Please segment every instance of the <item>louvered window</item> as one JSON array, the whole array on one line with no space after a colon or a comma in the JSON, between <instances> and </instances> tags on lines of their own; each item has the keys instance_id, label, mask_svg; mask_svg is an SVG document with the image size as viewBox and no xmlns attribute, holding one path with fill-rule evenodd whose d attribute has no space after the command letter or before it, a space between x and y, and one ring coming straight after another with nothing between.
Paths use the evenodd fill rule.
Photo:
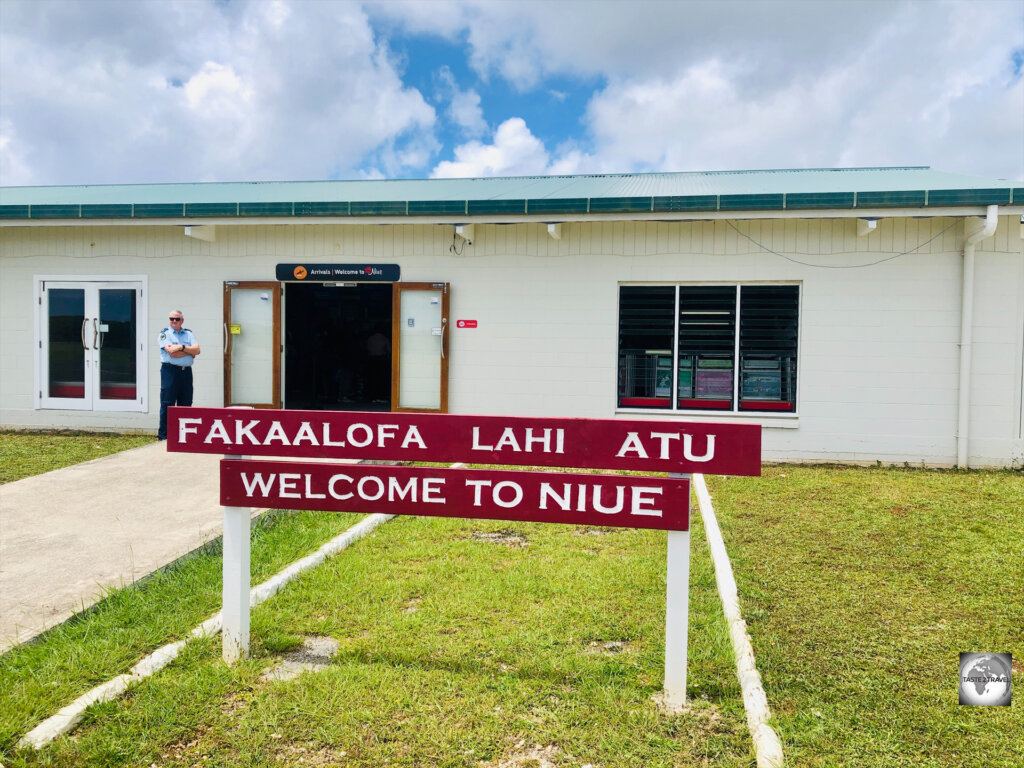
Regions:
<instances>
[{"instance_id":1,"label":"louvered window","mask_svg":"<svg viewBox=\"0 0 1024 768\"><path fill-rule=\"evenodd\" d=\"M740 381L739 404L741 410L764 410L795 411L797 343L798 287L788 286L745 286L741 289L740 350Z\"/></svg>"},{"instance_id":2,"label":"louvered window","mask_svg":"<svg viewBox=\"0 0 1024 768\"><path fill-rule=\"evenodd\" d=\"M624 286L620 287L618 405L624 408L638 407L670 410L755 411L795 412L799 286L793 285L724 286Z\"/></svg>"},{"instance_id":3,"label":"louvered window","mask_svg":"<svg viewBox=\"0 0 1024 768\"><path fill-rule=\"evenodd\" d=\"M621 407L671 408L672 388L671 380L673 349L673 319L675 311L675 288L668 286L646 287L624 287L620 287L619 327L619 373L618 402Z\"/></svg>"},{"instance_id":4,"label":"louvered window","mask_svg":"<svg viewBox=\"0 0 1024 768\"><path fill-rule=\"evenodd\" d=\"M732 286L695 287L682 285L679 289L678 407L723 410L731 410L733 406L734 378L736 289Z\"/></svg>"}]
</instances>

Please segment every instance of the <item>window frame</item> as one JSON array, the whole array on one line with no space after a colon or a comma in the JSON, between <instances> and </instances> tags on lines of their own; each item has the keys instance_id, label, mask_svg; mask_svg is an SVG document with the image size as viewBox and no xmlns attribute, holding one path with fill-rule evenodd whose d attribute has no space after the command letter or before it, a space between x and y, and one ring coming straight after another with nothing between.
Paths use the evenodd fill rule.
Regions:
<instances>
[{"instance_id":1,"label":"window frame","mask_svg":"<svg viewBox=\"0 0 1024 768\"><path fill-rule=\"evenodd\" d=\"M803 282L799 280L770 280L764 281L721 282L717 281L669 281L620 282L617 286L616 357L615 374L616 388L614 404L616 413L655 415L684 415L692 417L755 419L776 419L789 422L793 427L799 416L803 345L801 341L803 334ZM796 309L796 379L793 395L795 408L791 411L786 410L742 408L740 398L742 379L741 363L742 287L791 286L797 288ZM679 320L680 314L680 289L688 287L735 288L735 326L733 332L733 388L731 409L680 407L678 373L680 346ZM675 310L672 333L672 392L669 407L648 405L621 405L618 388L621 375L622 288L674 288Z\"/></svg>"}]
</instances>

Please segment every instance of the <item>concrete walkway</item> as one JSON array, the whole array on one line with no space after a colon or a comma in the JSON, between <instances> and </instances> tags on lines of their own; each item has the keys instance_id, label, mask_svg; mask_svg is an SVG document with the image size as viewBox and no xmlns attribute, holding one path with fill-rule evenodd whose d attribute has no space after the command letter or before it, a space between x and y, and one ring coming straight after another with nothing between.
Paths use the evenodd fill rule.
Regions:
<instances>
[{"instance_id":1,"label":"concrete walkway","mask_svg":"<svg viewBox=\"0 0 1024 768\"><path fill-rule=\"evenodd\" d=\"M160 442L0 486L0 652L31 638L97 601L107 588L130 584L221 534L222 514L219 502L218 455L167 453L164 443Z\"/></svg>"}]
</instances>

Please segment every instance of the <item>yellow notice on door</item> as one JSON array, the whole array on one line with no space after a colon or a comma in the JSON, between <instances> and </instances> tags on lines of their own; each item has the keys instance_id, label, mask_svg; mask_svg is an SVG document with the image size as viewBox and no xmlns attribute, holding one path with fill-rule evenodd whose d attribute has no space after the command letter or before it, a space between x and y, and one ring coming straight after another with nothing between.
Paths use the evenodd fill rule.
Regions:
<instances>
[{"instance_id":1,"label":"yellow notice on door","mask_svg":"<svg viewBox=\"0 0 1024 768\"><path fill-rule=\"evenodd\" d=\"M233 335L241 335L241 324L230 324L230 333Z\"/></svg>"}]
</instances>

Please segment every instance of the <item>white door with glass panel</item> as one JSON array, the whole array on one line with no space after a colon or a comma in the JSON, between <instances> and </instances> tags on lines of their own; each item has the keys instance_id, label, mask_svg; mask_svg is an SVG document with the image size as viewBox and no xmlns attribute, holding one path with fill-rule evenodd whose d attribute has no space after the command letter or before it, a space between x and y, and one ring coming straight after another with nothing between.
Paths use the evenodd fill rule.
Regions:
<instances>
[{"instance_id":1,"label":"white door with glass panel","mask_svg":"<svg viewBox=\"0 0 1024 768\"><path fill-rule=\"evenodd\" d=\"M448 407L448 335L450 290L448 283L396 283L394 293L392 344L393 349L392 376L392 411L418 411L447 413Z\"/></svg>"},{"instance_id":2,"label":"white door with glass panel","mask_svg":"<svg viewBox=\"0 0 1024 768\"><path fill-rule=\"evenodd\" d=\"M40 342L38 346L38 406L44 408L92 410L146 411L146 344L142 281L42 280L38 282L38 313Z\"/></svg>"},{"instance_id":3,"label":"white door with glass panel","mask_svg":"<svg viewBox=\"0 0 1024 768\"><path fill-rule=\"evenodd\" d=\"M281 288L279 282L225 282L224 289L224 401L226 406L237 405L270 408L281 408L280 365L281 338L280 331Z\"/></svg>"}]
</instances>

